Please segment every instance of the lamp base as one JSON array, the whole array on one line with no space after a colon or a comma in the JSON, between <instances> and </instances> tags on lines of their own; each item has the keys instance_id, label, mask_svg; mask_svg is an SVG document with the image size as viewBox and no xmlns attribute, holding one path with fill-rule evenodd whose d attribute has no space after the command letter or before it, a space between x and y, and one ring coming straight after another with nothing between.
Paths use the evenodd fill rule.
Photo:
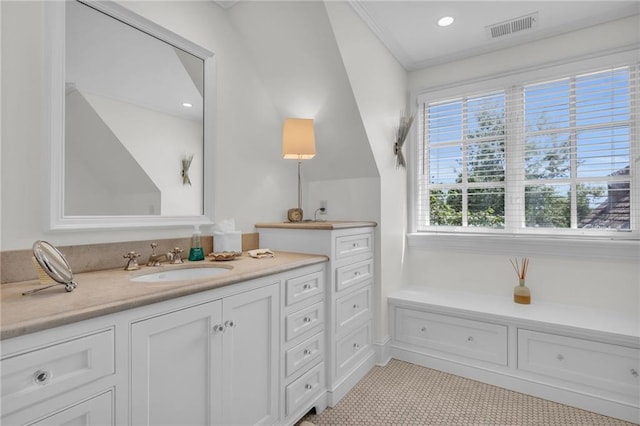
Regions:
<instances>
[{"instance_id":1,"label":"lamp base","mask_svg":"<svg viewBox=\"0 0 640 426\"><path fill-rule=\"evenodd\" d=\"M291 208L293 209L289 209L287 213L287 217L289 222L301 222L303 219L303 210L300 208Z\"/></svg>"}]
</instances>

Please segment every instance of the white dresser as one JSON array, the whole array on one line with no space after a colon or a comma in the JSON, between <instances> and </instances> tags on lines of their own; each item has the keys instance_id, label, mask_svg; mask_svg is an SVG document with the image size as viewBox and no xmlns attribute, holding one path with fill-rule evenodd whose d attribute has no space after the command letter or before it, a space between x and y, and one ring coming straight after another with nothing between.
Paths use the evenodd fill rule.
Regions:
<instances>
[{"instance_id":1,"label":"white dresser","mask_svg":"<svg viewBox=\"0 0 640 426\"><path fill-rule=\"evenodd\" d=\"M256 223L260 236L260 247L278 250L327 255L330 259L327 270L325 301L326 323L326 373L327 401L330 406L334 406L370 369L374 364L373 331L374 287L375 254L374 222L314 222L288 223Z\"/></svg>"}]
</instances>

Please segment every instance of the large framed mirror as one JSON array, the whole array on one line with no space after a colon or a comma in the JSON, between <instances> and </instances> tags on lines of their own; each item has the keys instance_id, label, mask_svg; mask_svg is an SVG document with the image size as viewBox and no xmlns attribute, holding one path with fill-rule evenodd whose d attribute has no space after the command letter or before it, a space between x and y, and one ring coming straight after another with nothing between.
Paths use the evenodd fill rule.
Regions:
<instances>
[{"instance_id":1,"label":"large framed mirror","mask_svg":"<svg viewBox=\"0 0 640 426\"><path fill-rule=\"evenodd\" d=\"M51 230L178 226L212 223L212 175L214 140L214 105L215 63L213 53L195 44L116 3L70 0L59 2L47 2L48 67L50 94L50 145L49 222Z\"/></svg>"}]
</instances>

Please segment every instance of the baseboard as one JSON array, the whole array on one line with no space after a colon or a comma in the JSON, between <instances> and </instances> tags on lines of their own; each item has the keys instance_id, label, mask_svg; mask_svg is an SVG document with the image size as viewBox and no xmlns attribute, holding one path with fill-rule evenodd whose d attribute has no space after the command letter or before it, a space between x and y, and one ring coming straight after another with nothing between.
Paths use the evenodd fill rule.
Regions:
<instances>
[{"instance_id":1,"label":"baseboard","mask_svg":"<svg viewBox=\"0 0 640 426\"><path fill-rule=\"evenodd\" d=\"M392 358L467 378L503 388L567 405L604 415L635 423L640 423L640 409L617 402L534 381L519 377L503 372L489 370L427 355L422 353L396 347L390 344L390 354Z\"/></svg>"},{"instance_id":2,"label":"baseboard","mask_svg":"<svg viewBox=\"0 0 640 426\"><path fill-rule=\"evenodd\" d=\"M373 344L376 355L376 365L381 366L385 366L391 359L391 336L387 336L380 342L374 342Z\"/></svg>"},{"instance_id":3,"label":"baseboard","mask_svg":"<svg viewBox=\"0 0 640 426\"><path fill-rule=\"evenodd\" d=\"M327 402L330 407L334 407L375 365L376 355L375 351L371 351L370 355L363 359L363 361L331 389L327 390Z\"/></svg>"}]
</instances>

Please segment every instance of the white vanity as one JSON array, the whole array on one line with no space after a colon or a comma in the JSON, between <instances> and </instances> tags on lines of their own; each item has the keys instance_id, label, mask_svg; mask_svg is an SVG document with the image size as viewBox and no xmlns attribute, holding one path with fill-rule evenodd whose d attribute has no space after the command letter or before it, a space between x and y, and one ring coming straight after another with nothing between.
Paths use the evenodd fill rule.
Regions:
<instances>
[{"instance_id":1,"label":"white vanity","mask_svg":"<svg viewBox=\"0 0 640 426\"><path fill-rule=\"evenodd\" d=\"M29 296L21 296L21 292L37 283L4 283L2 295L2 357L1 361L2 424L156 425L161 424L292 424L314 406L320 411L326 406L324 371L324 296L326 257L277 252L273 259L253 259L246 256L231 262L235 270L221 277L170 283L136 283L129 280L135 272L110 270L77 275L78 289L72 293L52 289Z\"/></svg>"}]
</instances>

